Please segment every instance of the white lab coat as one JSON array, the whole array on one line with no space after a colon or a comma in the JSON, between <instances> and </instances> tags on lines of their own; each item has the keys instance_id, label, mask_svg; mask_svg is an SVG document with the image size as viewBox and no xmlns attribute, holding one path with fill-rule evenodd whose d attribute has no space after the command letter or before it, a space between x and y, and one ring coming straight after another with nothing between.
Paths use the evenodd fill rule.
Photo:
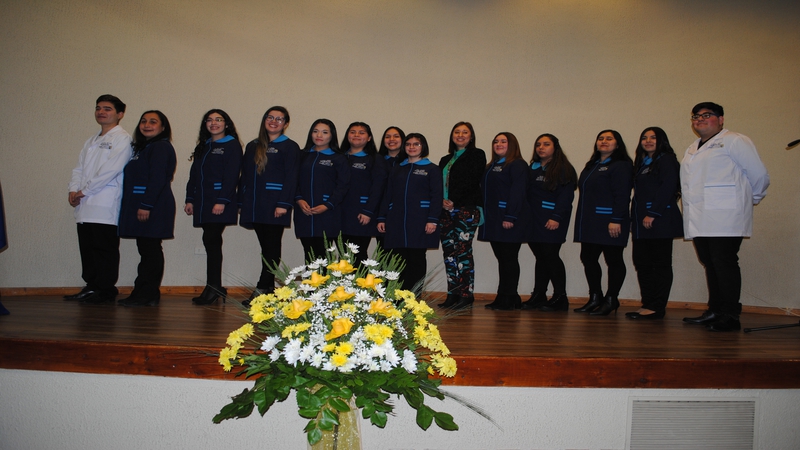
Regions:
<instances>
[{"instance_id":1,"label":"white lab coat","mask_svg":"<svg viewBox=\"0 0 800 450\"><path fill-rule=\"evenodd\" d=\"M131 157L132 152L130 135L118 125L102 136L96 135L87 140L80 154L77 166L73 169L72 176L69 186L69 192L76 192L81 191L85 195L78 206L74 208L74 216L77 223L93 223L117 225L121 204L123 173L123 169Z\"/></svg>"},{"instance_id":2,"label":"white lab coat","mask_svg":"<svg viewBox=\"0 0 800 450\"><path fill-rule=\"evenodd\" d=\"M748 237L752 235L753 205L758 204L765 195L770 183L768 173L760 158L752 141L744 135L724 129L698 149L699 139L687 149L680 169L685 239L697 237Z\"/></svg>"}]
</instances>

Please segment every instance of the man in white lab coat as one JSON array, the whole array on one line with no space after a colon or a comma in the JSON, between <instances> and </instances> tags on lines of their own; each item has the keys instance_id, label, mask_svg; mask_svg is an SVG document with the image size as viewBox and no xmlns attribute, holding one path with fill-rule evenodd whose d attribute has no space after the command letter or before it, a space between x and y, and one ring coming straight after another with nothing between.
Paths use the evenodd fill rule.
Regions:
<instances>
[{"instance_id":1,"label":"man in white lab coat","mask_svg":"<svg viewBox=\"0 0 800 450\"><path fill-rule=\"evenodd\" d=\"M118 292L115 286L118 278L119 264L119 239L117 228L121 203L123 170L131 156L131 137L119 124L124 115L126 106L120 99L112 95L102 95L96 101L95 120L101 127L100 132L87 140L80 154L78 164L73 170L69 188L68 202L73 207L77 227L83 279L87 284L79 293L65 296L64 300L78 300L84 303L113 303Z\"/></svg>"},{"instance_id":2,"label":"man in white lab coat","mask_svg":"<svg viewBox=\"0 0 800 450\"><path fill-rule=\"evenodd\" d=\"M770 182L767 171L761 160L753 143L747 136L724 129L724 109L711 101L697 104L692 110L692 127L699 137L686 151L680 170L681 181L685 239L692 240L700 262L704 266L709 293L708 308L701 316L683 318L685 323L705 325L711 331L738 331L741 327L739 320L740 312L741 274L738 262L738 252L743 238L752 236L753 206L763 200Z\"/></svg>"}]
</instances>

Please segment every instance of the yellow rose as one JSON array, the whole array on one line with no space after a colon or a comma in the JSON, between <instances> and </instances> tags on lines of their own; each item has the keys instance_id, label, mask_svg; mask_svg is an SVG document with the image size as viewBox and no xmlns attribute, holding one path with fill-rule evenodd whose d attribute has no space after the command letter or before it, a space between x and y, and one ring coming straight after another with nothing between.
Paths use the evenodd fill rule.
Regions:
<instances>
[{"instance_id":1,"label":"yellow rose","mask_svg":"<svg viewBox=\"0 0 800 450\"><path fill-rule=\"evenodd\" d=\"M354 324L349 318L340 318L333 321L331 325L331 331L325 335L326 340L331 340L339 337L349 333Z\"/></svg>"},{"instance_id":2,"label":"yellow rose","mask_svg":"<svg viewBox=\"0 0 800 450\"><path fill-rule=\"evenodd\" d=\"M343 274L348 274L354 272L356 269L351 265L349 261L345 260L341 260L337 263L333 263L327 266L328 270L341 272Z\"/></svg>"},{"instance_id":3,"label":"yellow rose","mask_svg":"<svg viewBox=\"0 0 800 450\"><path fill-rule=\"evenodd\" d=\"M299 299L295 299L290 303L283 308L284 313L288 318L293 320L297 319L310 309L313 304L313 302L307 300Z\"/></svg>"},{"instance_id":4,"label":"yellow rose","mask_svg":"<svg viewBox=\"0 0 800 450\"><path fill-rule=\"evenodd\" d=\"M314 287L318 287L326 282L330 277L329 275L322 276L317 272L312 272L310 280L303 280L301 284L306 284L310 285Z\"/></svg>"},{"instance_id":5,"label":"yellow rose","mask_svg":"<svg viewBox=\"0 0 800 450\"><path fill-rule=\"evenodd\" d=\"M377 286L383 282L383 279L377 278L372 274L368 274L365 278L360 278L356 279L356 282L359 287L367 289L376 289Z\"/></svg>"},{"instance_id":6,"label":"yellow rose","mask_svg":"<svg viewBox=\"0 0 800 450\"><path fill-rule=\"evenodd\" d=\"M329 296L328 301L331 302L340 302L345 301L355 296L355 293L348 293L343 286L338 286L334 292Z\"/></svg>"},{"instance_id":7,"label":"yellow rose","mask_svg":"<svg viewBox=\"0 0 800 450\"><path fill-rule=\"evenodd\" d=\"M392 310L394 309L394 305L390 302L386 302L382 299L378 299L371 302L368 312L370 314L381 314L385 316L390 315Z\"/></svg>"}]
</instances>

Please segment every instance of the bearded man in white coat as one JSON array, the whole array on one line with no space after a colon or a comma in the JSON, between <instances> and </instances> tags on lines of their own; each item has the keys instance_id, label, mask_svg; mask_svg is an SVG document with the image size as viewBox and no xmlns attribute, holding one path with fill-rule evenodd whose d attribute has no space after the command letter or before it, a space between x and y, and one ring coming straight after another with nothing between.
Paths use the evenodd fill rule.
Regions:
<instances>
[{"instance_id":1,"label":"bearded man in white coat","mask_svg":"<svg viewBox=\"0 0 800 450\"><path fill-rule=\"evenodd\" d=\"M708 309L697 317L687 317L682 320L687 323L705 325L710 331L737 331L741 328L739 317L742 307L740 302L741 284L741 273L738 261L738 254L743 238L752 236L753 207L763 199L770 183L767 171L761 160L753 143L747 136L724 129L724 111L721 105L710 102L704 102L696 105L692 110L692 127L699 137L686 151L680 170L685 239L692 240L700 262L704 266L708 289Z\"/></svg>"},{"instance_id":2,"label":"bearded man in white coat","mask_svg":"<svg viewBox=\"0 0 800 450\"><path fill-rule=\"evenodd\" d=\"M68 202L73 207L77 227L83 279L87 284L79 293L65 296L64 300L76 300L92 304L113 302L118 292L116 286L119 269L119 238L117 228L121 204L123 171L131 156L131 137L119 124L124 115L126 106L118 97L106 94L96 100L95 119L102 129L87 140L80 154L78 164L73 170L69 188Z\"/></svg>"}]
</instances>

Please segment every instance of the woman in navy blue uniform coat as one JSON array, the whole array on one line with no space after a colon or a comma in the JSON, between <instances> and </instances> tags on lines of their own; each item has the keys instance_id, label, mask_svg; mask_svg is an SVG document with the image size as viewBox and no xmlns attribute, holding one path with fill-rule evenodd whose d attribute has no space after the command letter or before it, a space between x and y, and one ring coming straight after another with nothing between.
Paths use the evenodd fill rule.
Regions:
<instances>
[{"instance_id":1,"label":"woman in navy blue uniform coat","mask_svg":"<svg viewBox=\"0 0 800 450\"><path fill-rule=\"evenodd\" d=\"M350 182L350 172L348 160L341 152L335 126L329 119L318 119L312 125L309 131L299 171L295 202L297 206L294 216L295 235L302 241L305 258L310 259L312 254L316 257L325 257L325 239L332 243L336 241L341 231L342 214L340 206L348 190Z\"/></svg>"},{"instance_id":2,"label":"woman in navy blue uniform coat","mask_svg":"<svg viewBox=\"0 0 800 450\"><path fill-rule=\"evenodd\" d=\"M582 171L578 182L579 198L575 220L574 241L581 243L581 258L590 293L589 301L575 312L587 312L591 315L607 315L619 307L618 296L626 275L626 268L623 257L623 250L627 244L630 227L629 210L632 181L632 163L620 134L613 130L603 130L598 134L592 156ZM601 281L602 271L598 259L602 253L608 267L608 289L603 297Z\"/></svg>"},{"instance_id":3,"label":"woman in navy blue uniform coat","mask_svg":"<svg viewBox=\"0 0 800 450\"><path fill-rule=\"evenodd\" d=\"M533 216L533 224L528 244L536 259L534 272L535 276L534 288L530 300L522 304L522 310L538 309L544 311L567 311L570 306L566 291L566 273L565 266L560 256L560 248L565 241L572 211L575 190L577 186L577 174L560 145L558 138L551 134L543 134L536 138L529 172L527 193ZM553 286L553 296L547 301L546 292L551 281Z\"/></svg>"},{"instance_id":4,"label":"woman in navy blue uniform coat","mask_svg":"<svg viewBox=\"0 0 800 450\"><path fill-rule=\"evenodd\" d=\"M341 149L347 156L350 167L350 186L342 204L342 233L343 241L360 246L353 262L356 266L366 258L371 237L378 235L376 219L379 212L381 202L386 185L388 173L388 168L384 159L378 154L369 125L362 122L354 122L349 126L342 142Z\"/></svg>"},{"instance_id":5,"label":"woman in navy blue uniform coat","mask_svg":"<svg viewBox=\"0 0 800 450\"><path fill-rule=\"evenodd\" d=\"M676 203L680 193L680 165L664 131L657 127L649 127L642 132L636 151L635 164L634 193L631 209L631 223L633 255L633 262L637 272L643 307L637 311L626 313L626 317L633 319L659 319L664 317L673 279L672 260L673 238L683 237L683 217Z\"/></svg>"},{"instance_id":6,"label":"woman in navy blue uniform coat","mask_svg":"<svg viewBox=\"0 0 800 450\"><path fill-rule=\"evenodd\" d=\"M238 193L240 212L239 225L247 229L254 230L261 248L261 270L260 277L250 297L242 303L248 305L249 301L261 294L274 292L275 283L274 275L268 266L275 267L280 262L284 229L291 226L291 217L297 180L297 167L301 155L299 145L283 133L290 123L290 116L288 110L281 106L275 106L268 109L263 116L259 128L258 138L247 144L242 163L242 171Z\"/></svg>"},{"instance_id":7,"label":"woman in navy blue uniform coat","mask_svg":"<svg viewBox=\"0 0 800 450\"><path fill-rule=\"evenodd\" d=\"M518 141L512 133L504 132L496 135L492 142L492 160L487 166L481 184L484 208L484 224L478 229L478 240L490 242L494 254L497 259L499 280L496 299L491 303L487 304L486 308L500 310L511 310L521 308L521 299L518 293L520 270L518 255L521 244L528 241L532 220L531 212L526 196L528 170L527 165L522 158Z\"/></svg>"},{"instance_id":8,"label":"woman in navy blue uniform coat","mask_svg":"<svg viewBox=\"0 0 800 450\"><path fill-rule=\"evenodd\" d=\"M408 158L395 167L390 174L378 221L378 232L385 233L384 242L385 247L405 260L406 265L401 275L403 289L412 289L417 286L422 289L421 285L427 273L427 260L426 253L428 248L437 248L439 243L439 218L442 210L443 190L443 181L440 169L427 158L429 151L428 143L424 136L418 133L411 133L405 138L404 147Z\"/></svg>"},{"instance_id":9,"label":"woman in navy blue uniform coat","mask_svg":"<svg viewBox=\"0 0 800 450\"><path fill-rule=\"evenodd\" d=\"M236 194L242 159L242 149L234 123L226 113L219 109L213 109L204 114L199 133L197 144L191 158L192 164L186 191L185 214L193 216L193 225L203 229L203 241L207 256L207 284L201 295L192 299L194 304L204 305L214 303L219 298L226 299L227 291L222 286L222 234L226 226L236 224L238 204Z\"/></svg>"},{"instance_id":10,"label":"woman in navy blue uniform coat","mask_svg":"<svg viewBox=\"0 0 800 450\"><path fill-rule=\"evenodd\" d=\"M161 240L173 238L176 210L175 199L171 188L171 184L176 167L176 155L171 142L171 126L166 116L161 111L151 110L143 113L134 134L132 158L124 168L123 187L119 223L119 236L125 238L136 238L137 247L141 258L138 268L138 275L134 283L134 288L130 296L120 300L119 304L126 306L157 305L160 299L160 287L164 271L164 258Z\"/></svg>"}]
</instances>

